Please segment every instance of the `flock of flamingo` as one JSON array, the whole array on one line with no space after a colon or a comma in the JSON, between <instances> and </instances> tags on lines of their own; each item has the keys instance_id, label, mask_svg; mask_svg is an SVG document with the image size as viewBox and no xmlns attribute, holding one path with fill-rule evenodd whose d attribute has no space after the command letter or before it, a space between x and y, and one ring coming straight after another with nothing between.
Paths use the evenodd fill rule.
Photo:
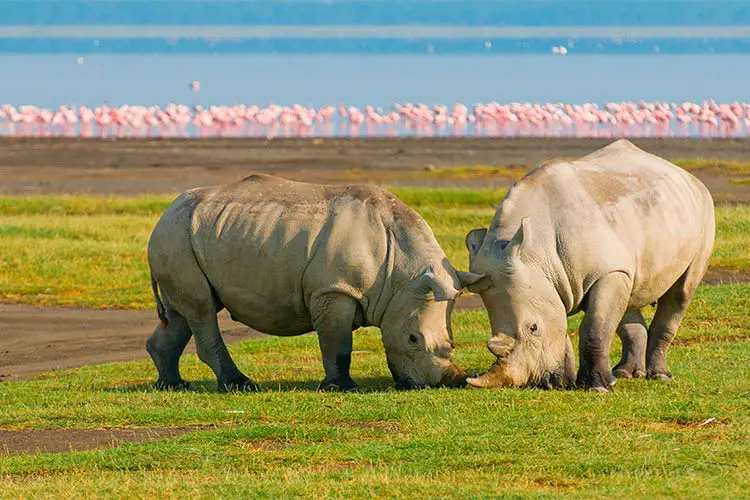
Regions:
<instances>
[{"instance_id":1,"label":"flock of flamingo","mask_svg":"<svg viewBox=\"0 0 750 500\"><path fill-rule=\"evenodd\" d=\"M637 102L610 102L600 106L594 103L575 104L555 103L478 103L471 107L458 103L452 105L394 104L388 109L367 105L363 107L325 105L318 108L300 105L284 106L273 104L263 107L254 105L212 106L208 107L169 103L165 106L101 106L94 108L63 105L54 110L28 105L0 105L0 135L13 136L148 137L258 137L399 136L586 137L739 137L750 136L750 102L717 103L711 100L699 103Z\"/></svg>"}]
</instances>

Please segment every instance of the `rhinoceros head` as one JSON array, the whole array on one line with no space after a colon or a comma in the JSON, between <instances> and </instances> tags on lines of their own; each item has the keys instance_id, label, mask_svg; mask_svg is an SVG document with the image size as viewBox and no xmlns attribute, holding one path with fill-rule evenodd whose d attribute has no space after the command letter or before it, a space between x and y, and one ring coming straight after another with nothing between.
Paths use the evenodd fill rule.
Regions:
<instances>
[{"instance_id":1,"label":"rhinoceros head","mask_svg":"<svg viewBox=\"0 0 750 500\"><path fill-rule=\"evenodd\" d=\"M397 389L410 389L437 386L458 387L466 384L466 373L451 361L454 347L450 320L454 302L463 287L472 280L472 273L457 272L449 265L427 266L393 296L387 309L381 329L389 367Z\"/></svg>"},{"instance_id":2,"label":"rhinoceros head","mask_svg":"<svg viewBox=\"0 0 750 500\"><path fill-rule=\"evenodd\" d=\"M566 309L550 277L545 274L544 258L541 252L535 250L530 221L525 217L510 242L499 240L486 229L477 229L468 234L466 244L470 254L470 270L483 276L467 288L480 294L488 312L493 335L487 343L488 349L498 358L487 374L467 380L474 387L569 387L574 381L574 359L572 345L567 334Z\"/></svg>"}]
</instances>

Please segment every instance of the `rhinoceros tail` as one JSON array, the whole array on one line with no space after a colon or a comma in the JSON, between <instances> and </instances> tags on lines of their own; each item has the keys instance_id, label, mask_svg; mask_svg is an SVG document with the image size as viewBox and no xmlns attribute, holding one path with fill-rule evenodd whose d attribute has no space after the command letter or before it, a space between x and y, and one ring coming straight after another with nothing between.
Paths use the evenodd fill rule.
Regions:
<instances>
[{"instance_id":1,"label":"rhinoceros tail","mask_svg":"<svg viewBox=\"0 0 750 500\"><path fill-rule=\"evenodd\" d=\"M159 293L158 285L156 281L152 275L151 279L151 283L156 303L157 308L157 312L162 328L166 328L168 324L168 320L166 314L166 309L163 303Z\"/></svg>"}]
</instances>

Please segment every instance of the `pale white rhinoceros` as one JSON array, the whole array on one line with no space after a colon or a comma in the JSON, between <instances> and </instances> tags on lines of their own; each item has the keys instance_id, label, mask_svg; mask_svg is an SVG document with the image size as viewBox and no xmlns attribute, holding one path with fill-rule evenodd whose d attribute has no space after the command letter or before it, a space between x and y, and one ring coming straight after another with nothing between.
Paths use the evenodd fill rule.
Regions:
<instances>
[{"instance_id":1,"label":"pale white rhinoceros","mask_svg":"<svg viewBox=\"0 0 750 500\"><path fill-rule=\"evenodd\" d=\"M148 246L148 257L160 323L146 344L159 373L158 388L185 388L178 369L179 359L191 335L195 335L198 357L215 371L220 390L256 389L256 385L235 366L220 335L216 313L226 307L234 320L271 335L292 336L317 330L326 375L319 388L326 390L357 390L349 374L353 330L368 325L380 327L389 367L397 388L465 385L465 374L450 361L453 349L450 319L453 303L470 274L455 271L422 218L385 189L368 186L329 186L295 182L267 175L254 175L230 185L191 189L180 195L166 210L153 231Z\"/></svg>"},{"instance_id":2,"label":"pale white rhinoceros","mask_svg":"<svg viewBox=\"0 0 750 500\"><path fill-rule=\"evenodd\" d=\"M667 351L695 290L706 272L714 241L715 227L713 199L706 187L688 172L621 139L576 161L549 161L532 170L508 191L488 228L471 231L466 238L471 271L485 275L468 288L480 294L490 316L492 335L487 347L498 359L486 375L468 380L471 385L479 387L515 386L566 387L576 385L601 391L611 390L616 377L672 378L665 361ZM566 329L566 317L581 310L586 311L580 328L579 352L580 364L576 380L574 354ZM608 357L615 330L623 342L622 359L612 372ZM640 310L653 302L659 304L648 330Z\"/></svg>"}]
</instances>

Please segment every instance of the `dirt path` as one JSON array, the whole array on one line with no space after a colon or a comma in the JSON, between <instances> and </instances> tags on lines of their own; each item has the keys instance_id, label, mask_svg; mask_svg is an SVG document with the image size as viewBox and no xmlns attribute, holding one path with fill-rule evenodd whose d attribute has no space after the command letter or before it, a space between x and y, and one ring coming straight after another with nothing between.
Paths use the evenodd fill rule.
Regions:
<instances>
[{"instance_id":1,"label":"dirt path","mask_svg":"<svg viewBox=\"0 0 750 500\"><path fill-rule=\"evenodd\" d=\"M111 309L106 310L54 307L45 307L0 303L0 381L26 380L44 372L69 369L87 365L144 359L149 358L145 349L145 342L155 326L156 316L154 311L122 310ZM219 314L219 324L226 344L263 337L264 334L233 321L225 310ZM711 268L702 281L706 284L750 283L750 272ZM479 295L463 294L457 301L455 310L462 311L484 309ZM188 353L195 353L195 346L192 340L186 349Z\"/></svg>"},{"instance_id":2,"label":"dirt path","mask_svg":"<svg viewBox=\"0 0 750 500\"><path fill-rule=\"evenodd\" d=\"M156 316L154 311L115 310L101 310L74 308L42 307L0 303L0 323L2 330L0 337L0 381L25 380L44 372L69 369L86 365L144 359L148 358L144 343L156 324ZM227 312L223 310L219 315L219 323L225 342L229 344L249 339L260 338L263 334L231 320ZM464 310L482 307L478 296L462 297L457 307ZM194 354L195 346L192 340L185 351Z\"/></svg>"},{"instance_id":3,"label":"dirt path","mask_svg":"<svg viewBox=\"0 0 750 500\"><path fill-rule=\"evenodd\" d=\"M68 369L86 365L142 359L146 358L145 341L156 324L155 313L151 311L113 310L100 310L72 308L42 307L0 303L0 323L2 330L0 337L0 380L21 380L30 378L42 372ZM225 341L231 343L263 336L264 335L231 320L226 312L222 312L219 317ZM190 342L185 352L195 352L194 342Z\"/></svg>"},{"instance_id":4,"label":"dirt path","mask_svg":"<svg viewBox=\"0 0 750 500\"><path fill-rule=\"evenodd\" d=\"M136 443L146 441L169 438L192 432L214 429L210 426L193 426L187 427L120 428L104 429L52 429L12 430L0 429L0 457L24 454L49 453L61 453L84 450L112 448L127 443Z\"/></svg>"},{"instance_id":5,"label":"dirt path","mask_svg":"<svg viewBox=\"0 0 750 500\"><path fill-rule=\"evenodd\" d=\"M523 170L552 158L578 158L609 143L613 139L458 138L380 139L170 139L154 140L132 139L107 140L85 139L0 138L0 194L78 193L131 195L149 193L176 193L192 187L236 181L254 172L272 173L298 180L335 183L367 182L391 185L415 185L441 187L498 187L511 185L515 176L501 173L489 177L473 178L439 177L442 167L469 166L519 167ZM750 161L750 140L641 139L632 141L650 152L669 159L690 158L742 161ZM750 203L750 184L737 184L717 169L702 169L695 172L712 191L718 201L736 201Z\"/></svg>"}]
</instances>

